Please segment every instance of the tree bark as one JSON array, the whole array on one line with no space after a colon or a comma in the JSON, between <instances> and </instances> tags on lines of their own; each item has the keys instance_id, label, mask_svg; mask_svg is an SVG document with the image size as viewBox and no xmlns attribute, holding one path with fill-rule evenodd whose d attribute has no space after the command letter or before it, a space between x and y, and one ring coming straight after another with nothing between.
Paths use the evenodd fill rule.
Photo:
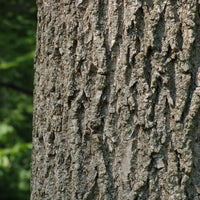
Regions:
<instances>
[{"instance_id":1,"label":"tree bark","mask_svg":"<svg viewBox=\"0 0 200 200\"><path fill-rule=\"evenodd\" d=\"M38 0L38 19L37 42L35 61L35 81L32 164L31 200L159 200L200 200L200 53L200 6L198 0L165 0L161 1L135 0Z\"/></svg>"}]
</instances>

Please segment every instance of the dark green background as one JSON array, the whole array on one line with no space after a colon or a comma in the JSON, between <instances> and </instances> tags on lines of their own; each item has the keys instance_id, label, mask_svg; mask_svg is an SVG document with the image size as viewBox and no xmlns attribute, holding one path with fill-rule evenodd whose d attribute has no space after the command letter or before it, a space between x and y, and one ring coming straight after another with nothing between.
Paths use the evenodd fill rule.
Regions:
<instances>
[{"instance_id":1,"label":"dark green background","mask_svg":"<svg viewBox=\"0 0 200 200\"><path fill-rule=\"evenodd\" d=\"M36 7L35 0L0 0L0 200L28 200L30 197L30 167L31 153L32 111L33 70L33 60L35 48L36 18Z\"/></svg>"}]
</instances>

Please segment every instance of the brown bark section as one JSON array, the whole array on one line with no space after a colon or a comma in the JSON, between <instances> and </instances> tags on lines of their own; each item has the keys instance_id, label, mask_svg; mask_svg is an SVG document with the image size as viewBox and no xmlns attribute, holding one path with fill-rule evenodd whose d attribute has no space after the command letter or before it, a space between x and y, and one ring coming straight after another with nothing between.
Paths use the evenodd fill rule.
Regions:
<instances>
[{"instance_id":1,"label":"brown bark section","mask_svg":"<svg viewBox=\"0 0 200 200\"><path fill-rule=\"evenodd\" d=\"M147 200L193 200L200 200L200 69L200 8L198 0L166 0L162 1L132 0L50 0L38 0L38 16L37 47L35 61L35 78L33 140L31 194L31 200Z\"/></svg>"}]
</instances>

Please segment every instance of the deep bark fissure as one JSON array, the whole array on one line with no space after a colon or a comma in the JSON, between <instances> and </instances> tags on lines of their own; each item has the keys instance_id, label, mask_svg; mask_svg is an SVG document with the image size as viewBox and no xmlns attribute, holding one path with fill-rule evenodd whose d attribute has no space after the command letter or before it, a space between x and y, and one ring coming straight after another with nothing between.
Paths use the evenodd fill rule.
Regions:
<instances>
[{"instance_id":1,"label":"deep bark fissure","mask_svg":"<svg viewBox=\"0 0 200 200\"><path fill-rule=\"evenodd\" d=\"M198 69L197 67L192 73L191 71L190 77L191 75L190 84L188 90L187 98L185 104L185 106L182 113L180 121L182 122L180 123L184 123L184 121L189 112L192 98L194 92L196 88L196 80Z\"/></svg>"},{"instance_id":2,"label":"deep bark fissure","mask_svg":"<svg viewBox=\"0 0 200 200\"><path fill-rule=\"evenodd\" d=\"M154 36L154 48L157 50L155 51L161 52L162 50L162 43L163 37L165 33L165 18L164 18L166 7L165 7L163 11L161 13L159 17L159 19L155 27Z\"/></svg>"},{"instance_id":3,"label":"deep bark fissure","mask_svg":"<svg viewBox=\"0 0 200 200\"><path fill-rule=\"evenodd\" d=\"M161 91L163 83L163 81L161 77L158 77L157 82L157 84L155 88L155 91L152 97L152 103L151 112L149 120L152 121L154 121L155 111L155 107L158 102L159 98L159 95Z\"/></svg>"},{"instance_id":4,"label":"deep bark fissure","mask_svg":"<svg viewBox=\"0 0 200 200\"><path fill-rule=\"evenodd\" d=\"M154 53L151 47L152 46L148 47L147 53L145 59L144 74L147 84L148 82L149 88L151 85L151 74L152 70L151 57L152 57Z\"/></svg>"},{"instance_id":5,"label":"deep bark fissure","mask_svg":"<svg viewBox=\"0 0 200 200\"><path fill-rule=\"evenodd\" d=\"M191 63L191 64L189 72L191 77L190 81L190 85L189 85L187 97L186 101L181 117L181 123L184 123L184 121L189 112L191 103L193 96L193 94L197 86L196 84L198 75L198 71L200 63L199 52L200 52L200 48L198 44L199 44L199 38L200 34L199 33L200 27L199 20L200 18L199 13L196 13L195 20L195 26L194 28L196 36L191 48L193 48L195 49L193 53L193 54L190 55ZM200 6L197 3L196 6L196 10L198 10Z\"/></svg>"},{"instance_id":6,"label":"deep bark fissure","mask_svg":"<svg viewBox=\"0 0 200 200\"><path fill-rule=\"evenodd\" d=\"M132 67L130 63L129 64L130 56L130 49L128 46L127 53L126 63L127 67L125 73L125 78L126 84L128 87L131 80L132 71Z\"/></svg>"}]
</instances>

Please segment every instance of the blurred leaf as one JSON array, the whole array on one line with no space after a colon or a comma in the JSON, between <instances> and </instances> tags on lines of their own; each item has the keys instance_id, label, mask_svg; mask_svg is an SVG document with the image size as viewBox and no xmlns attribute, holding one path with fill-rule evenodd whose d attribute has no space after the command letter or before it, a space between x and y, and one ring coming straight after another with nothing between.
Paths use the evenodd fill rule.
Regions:
<instances>
[{"instance_id":1,"label":"blurred leaf","mask_svg":"<svg viewBox=\"0 0 200 200\"><path fill-rule=\"evenodd\" d=\"M20 171L19 176L19 183L18 187L19 185L19 190L24 191L30 190L29 189L29 184L28 186L27 181L29 181L30 177L30 170L24 170L24 169Z\"/></svg>"},{"instance_id":2,"label":"blurred leaf","mask_svg":"<svg viewBox=\"0 0 200 200\"><path fill-rule=\"evenodd\" d=\"M10 164L9 160L7 156L4 156L6 155L2 153L4 152L0 153L1 157L0 158L0 166L4 168L8 168L10 165Z\"/></svg>"},{"instance_id":3,"label":"blurred leaf","mask_svg":"<svg viewBox=\"0 0 200 200\"><path fill-rule=\"evenodd\" d=\"M0 199L5 200L25 200L30 199L29 195L30 191L29 187L30 177L31 143L32 121L32 96L15 89L2 84L1 83L0 92L0 173ZM36 17L36 9L35 0L0 0L0 50L0 82L5 83L9 83L19 88L23 88L27 91L32 91L33 87L33 57L35 49Z\"/></svg>"},{"instance_id":4,"label":"blurred leaf","mask_svg":"<svg viewBox=\"0 0 200 200\"><path fill-rule=\"evenodd\" d=\"M15 131L13 127L5 123L0 123L0 147L4 146L8 146L12 145L15 141L16 138L17 140L17 136Z\"/></svg>"}]
</instances>

